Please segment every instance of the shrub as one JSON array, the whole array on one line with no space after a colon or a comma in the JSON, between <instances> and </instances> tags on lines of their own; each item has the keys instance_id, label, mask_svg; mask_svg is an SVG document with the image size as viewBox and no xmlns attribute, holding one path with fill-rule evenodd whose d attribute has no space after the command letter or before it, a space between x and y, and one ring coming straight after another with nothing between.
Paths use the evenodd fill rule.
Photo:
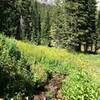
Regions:
<instances>
[{"instance_id":1,"label":"shrub","mask_svg":"<svg viewBox=\"0 0 100 100\"><path fill-rule=\"evenodd\" d=\"M86 70L78 68L79 69L75 70L71 73L70 72L69 78L67 77L68 78L64 80L62 84L62 94L69 100L71 99L76 100L76 99L81 100L91 100L89 99L93 100L91 99L95 100L99 100L100 99L99 96L97 89L98 91L98 85L96 83L95 77L91 77L93 76L89 74Z\"/></svg>"},{"instance_id":2,"label":"shrub","mask_svg":"<svg viewBox=\"0 0 100 100\"><path fill-rule=\"evenodd\" d=\"M30 70L27 68L30 67L30 66L26 60L25 60L23 55L21 55L21 53L18 48L17 48L15 43L13 42L9 43L11 42L5 41L7 40L3 37L3 38L1 42L0 40L0 44L2 47L0 51L0 96L9 97L9 98L14 96L17 93L21 92L25 92L28 90L25 90L26 86L25 84L28 83L30 83L30 76L31 78ZM2 37L2 36L0 36L1 39Z\"/></svg>"},{"instance_id":3,"label":"shrub","mask_svg":"<svg viewBox=\"0 0 100 100\"><path fill-rule=\"evenodd\" d=\"M33 78L34 82L38 82L36 81L40 82L38 81L42 82L45 82L47 79L47 74L45 70L43 65L39 64L35 65L35 64L31 66L31 71L33 74Z\"/></svg>"}]
</instances>

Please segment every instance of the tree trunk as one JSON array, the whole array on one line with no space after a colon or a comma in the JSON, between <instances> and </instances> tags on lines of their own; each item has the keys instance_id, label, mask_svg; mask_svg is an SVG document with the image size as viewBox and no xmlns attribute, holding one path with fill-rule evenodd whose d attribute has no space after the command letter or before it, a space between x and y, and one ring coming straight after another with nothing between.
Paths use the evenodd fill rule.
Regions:
<instances>
[{"instance_id":1,"label":"tree trunk","mask_svg":"<svg viewBox=\"0 0 100 100\"><path fill-rule=\"evenodd\" d=\"M37 45L41 45L41 40L42 39L38 38Z\"/></svg>"},{"instance_id":2,"label":"tree trunk","mask_svg":"<svg viewBox=\"0 0 100 100\"><path fill-rule=\"evenodd\" d=\"M88 51L88 44L87 41L84 47L84 52L87 53Z\"/></svg>"},{"instance_id":3,"label":"tree trunk","mask_svg":"<svg viewBox=\"0 0 100 100\"><path fill-rule=\"evenodd\" d=\"M97 41L96 39L95 46L95 53L97 53Z\"/></svg>"},{"instance_id":4,"label":"tree trunk","mask_svg":"<svg viewBox=\"0 0 100 100\"><path fill-rule=\"evenodd\" d=\"M52 47L51 42L52 41L49 41L48 46L48 47Z\"/></svg>"},{"instance_id":5,"label":"tree trunk","mask_svg":"<svg viewBox=\"0 0 100 100\"><path fill-rule=\"evenodd\" d=\"M77 47L74 49L78 52L81 52L81 43L79 43Z\"/></svg>"},{"instance_id":6,"label":"tree trunk","mask_svg":"<svg viewBox=\"0 0 100 100\"><path fill-rule=\"evenodd\" d=\"M21 39L20 33L21 31L20 22L20 18L18 18L17 25L16 35L15 38L19 40Z\"/></svg>"},{"instance_id":7,"label":"tree trunk","mask_svg":"<svg viewBox=\"0 0 100 100\"><path fill-rule=\"evenodd\" d=\"M93 44L91 44L90 48L91 46L91 52L93 52Z\"/></svg>"}]
</instances>

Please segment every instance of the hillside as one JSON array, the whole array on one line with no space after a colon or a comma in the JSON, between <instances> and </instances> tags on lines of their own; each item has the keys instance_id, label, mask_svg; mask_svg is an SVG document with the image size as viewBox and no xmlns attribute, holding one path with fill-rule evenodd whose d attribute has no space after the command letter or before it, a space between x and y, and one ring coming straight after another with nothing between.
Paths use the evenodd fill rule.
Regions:
<instances>
[{"instance_id":1,"label":"hillside","mask_svg":"<svg viewBox=\"0 0 100 100\"><path fill-rule=\"evenodd\" d=\"M99 0L1 0L0 3L0 100L100 100L100 12L99 8L100 5Z\"/></svg>"},{"instance_id":2,"label":"hillside","mask_svg":"<svg viewBox=\"0 0 100 100\"><path fill-rule=\"evenodd\" d=\"M21 53L25 58L30 66L30 73L32 73L31 81L30 79L28 80L27 78L27 82L31 82L32 87L28 87L30 88L26 91L28 92L30 92L26 94L29 96L28 94L31 93L34 98L39 98L39 97L43 98L44 97L51 98L55 98L58 100L58 98L61 98L61 100L66 100L67 97L69 100L73 98L74 100L78 99L82 100L82 98L88 100L90 99L99 100L100 96L99 91L100 83L99 85L100 79L100 55L88 55L80 53L73 53L68 51L64 49L55 48L51 48L44 46L37 46L30 43L19 41L13 39L5 38L6 42L7 42L6 45L11 46L11 44L16 43L16 46ZM27 65L23 63L22 61L23 66L20 66L23 68ZM13 69L13 66L11 65L12 66L10 70ZM30 83L25 83L27 87L27 85ZM21 81L18 80L19 84ZM22 74L24 75L26 72ZM23 71L20 73L21 74ZM46 91L44 90L47 89ZM15 99L18 100L20 99Z\"/></svg>"}]
</instances>

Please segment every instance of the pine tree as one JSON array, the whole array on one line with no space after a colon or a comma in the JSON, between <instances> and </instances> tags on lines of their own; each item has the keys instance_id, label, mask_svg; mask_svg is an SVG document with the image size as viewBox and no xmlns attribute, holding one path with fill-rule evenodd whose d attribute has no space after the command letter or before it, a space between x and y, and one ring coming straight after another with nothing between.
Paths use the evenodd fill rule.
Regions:
<instances>
[{"instance_id":1,"label":"pine tree","mask_svg":"<svg viewBox=\"0 0 100 100\"><path fill-rule=\"evenodd\" d=\"M96 30L95 43L95 52L97 52L97 51L100 47L100 11L97 12L96 25Z\"/></svg>"},{"instance_id":2,"label":"pine tree","mask_svg":"<svg viewBox=\"0 0 100 100\"><path fill-rule=\"evenodd\" d=\"M96 1L94 0L88 0L87 3L87 5L85 5L87 10L87 14L86 21L87 19L86 24L86 29L87 27L86 32L84 36L84 40L86 44L85 48L86 46L85 51L86 53L88 50L89 45L93 45L95 37L96 33L95 35L96 31L96 24L95 26L96 22Z\"/></svg>"},{"instance_id":3,"label":"pine tree","mask_svg":"<svg viewBox=\"0 0 100 100\"><path fill-rule=\"evenodd\" d=\"M58 3L56 7L56 14L55 12L56 18L57 20L55 21L56 27L56 32L55 37L58 45L62 45L60 46L63 47L71 48L75 49L77 45L77 35L78 37L77 30L77 13L78 5L76 1L65 1L61 2L61 5Z\"/></svg>"}]
</instances>

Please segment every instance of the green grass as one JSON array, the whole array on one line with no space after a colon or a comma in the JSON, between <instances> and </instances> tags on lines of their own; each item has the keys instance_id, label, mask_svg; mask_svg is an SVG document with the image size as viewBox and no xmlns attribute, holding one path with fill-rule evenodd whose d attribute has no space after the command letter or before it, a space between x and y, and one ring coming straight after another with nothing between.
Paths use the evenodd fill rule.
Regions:
<instances>
[{"instance_id":1,"label":"green grass","mask_svg":"<svg viewBox=\"0 0 100 100\"><path fill-rule=\"evenodd\" d=\"M37 63L46 64L46 63L50 65L49 67L62 66L67 63L74 64L86 69L93 74L97 75L98 77L97 71L96 73L96 68L100 68L100 55L81 54L69 52L68 51L64 49L50 48L43 46L36 46L28 43L20 42L22 41L17 41L17 45L21 51L25 54L30 63Z\"/></svg>"},{"instance_id":2,"label":"green grass","mask_svg":"<svg viewBox=\"0 0 100 100\"><path fill-rule=\"evenodd\" d=\"M47 72L63 74L64 75L66 75L65 80L63 80L62 85L61 91L63 96L63 100L67 100L64 98L66 98L70 100L100 100L100 73L96 71L96 70L100 68L100 55L91 55L79 53L74 53L66 51L68 50L56 48L51 48L44 46L40 46L32 45L31 43L27 43L20 41L15 41L17 45L17 46L20 50L25 56L29 63L32 64L31 68L34 74L34 78L35 76L37 81L38 78L40 80L41 78L41 81L46 79ZM8 41L12 41L12 39L8 39Z\"/></svg>"}]
</instances>

